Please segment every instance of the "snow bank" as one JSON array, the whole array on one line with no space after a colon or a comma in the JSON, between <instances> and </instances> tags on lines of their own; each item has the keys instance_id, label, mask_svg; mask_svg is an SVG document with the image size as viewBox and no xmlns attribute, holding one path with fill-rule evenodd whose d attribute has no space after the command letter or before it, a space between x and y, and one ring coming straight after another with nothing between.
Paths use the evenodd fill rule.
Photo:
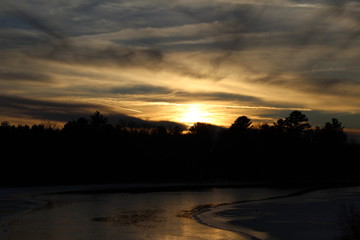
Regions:
<instances>
[{"instance_id":1,"label":"snow bank","mask_svg":"<svg viewBox=\"0 0 360 240\"><path fill-rule=\"evenodd\" d=\"M344 204L351 204L360 205L360 188L345 188L343 189L329 189L313 192L298 196L260 201L221 206L213 208L209 211L197 215L196 218L199 222L209 226L236 232L249 239L256 240L260 239L263 240L305 240L332 240L338 233L338 216Z\"/></svg>"}]
</instances>

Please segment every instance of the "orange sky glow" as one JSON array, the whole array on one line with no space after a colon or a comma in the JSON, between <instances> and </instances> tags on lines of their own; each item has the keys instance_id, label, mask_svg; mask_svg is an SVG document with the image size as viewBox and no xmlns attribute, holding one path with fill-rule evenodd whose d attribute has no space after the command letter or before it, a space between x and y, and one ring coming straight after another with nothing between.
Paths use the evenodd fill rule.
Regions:
<instances>
[{"instance_id":1,"label":"orange sky glow","mask_svg":"<svg viewBox=\"0 0 360 240\"><path fill-rule=\"evenodd\" d=\"M356 131L360 128L360 71L358 65L360 58L360 4L356 1L300 1L295 0L251 1L244 0L146 1L120 1L70 0L60 4L56 1L47 1L41 4L31 1L20 0L15 2L6 0L0 3L0 41L0 121L9 121L15 124L34 123L52 121L60 124L97 111L109 116L128 116L150 121L173 121L189 126L195 122L205 122L228 127L239 116L246 115L255 123L271 123L297 109L308 116L313 126L320 126L334 118L338 118L346 128Z\"/></svg>"}]
</instances>

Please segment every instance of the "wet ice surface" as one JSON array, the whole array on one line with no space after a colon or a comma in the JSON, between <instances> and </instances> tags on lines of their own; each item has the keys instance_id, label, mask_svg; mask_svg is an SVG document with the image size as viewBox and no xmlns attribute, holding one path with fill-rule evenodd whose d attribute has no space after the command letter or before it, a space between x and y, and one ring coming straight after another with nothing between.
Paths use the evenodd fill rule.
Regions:
<instances>
[{"instance_id":1,"label":"wet ice surface","mask_svg":"<svg viewBox=\"0 0 360 240\"><path fill-rule=\"evenodd\" d=\"M191 208L201 204L232 202L242 200L249 200L287 194L293 190L262 189L258 188L232 189L215 189L200 191L176 191L141 193L125 193L83 194L77 193L57 194L38 194L35 199L43 204L38 207L21 213L7 225L7 230L2 232L1 239L16 240L28 239L47 240L108 240L116 239L129 240L152 239L185 239L230 240L234 239L238 240L247 239L237 233L207 226L199 223L191 219L177 216L179 211Z\"/></svg>"},{"instance_id":2,"label":"wet ice surface","mask_svg":"<svg viewBox=\"0 0 360 240\"><path fill-rule=\"evenodd\" d=\"M46 188L8 188L6 189L0 189L0 239L4 238L3 237L4 233L8 232L9 227L10 223L11 223L21 215L33 210L35 208L39 207L44 205L32 196L38 193L43 193L49 190Z\"/></svg>"},{"instance_id":3,"label":"wet ice surface","mask_svg":"<svg viewBox=\"0 0 360 240\"><path fill-rule=\"evenodd\" d=\"M237 232L252 239L281 240L301 240L305 239L310 240L330 240L335 238L339 233L339 217L344 206L349 205L360 206L360 188L342 188L338 189L324 189L293 197L252 202L222 206L213 209L198 216L199 220L208 225Z\"/></svg>"},{"instance_id":4,"label":"wet ice surface","mask_svg":"<svg viewBox=\"0 0 360 240\"><path fill-rule=\"evenodd\" d=\"M52 188L34 189L0 190L0 239L9 240L35 239L40 240L113 240L167 239L178 240L185 239L198 240L202 239L213 240L275 239L282 240L312 240L333 239L338 230L337 225L337 218L343 204L354 204L360 206L360 188L327 189L311 192L300 196L251 202L251 200L263 199L276 196L285 196L298 190L249 188L235 189L221 189L217 188L189 191L167 191L127 193L89 192L58 193L70 189ZM196 216L202 224L189 218L177 216L199 205L226 203L246 200L250 202L222 205ZM69 190L82 190L82 186Z\"/></svg>"}]
</instances>

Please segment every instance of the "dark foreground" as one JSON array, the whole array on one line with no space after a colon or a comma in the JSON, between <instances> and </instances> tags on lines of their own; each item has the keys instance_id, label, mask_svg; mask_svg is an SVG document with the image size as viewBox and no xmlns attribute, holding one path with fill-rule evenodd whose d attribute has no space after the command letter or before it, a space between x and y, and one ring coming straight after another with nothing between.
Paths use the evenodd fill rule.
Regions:
<instances>
[{"instance_id":1,"label":"dark foreground","mask_svg":"<svg viewBox=\"0 0 360 240\"><path fill-rule=\"evenodd\" d=\"M240 116L229 129L221 128L209 124L197 123L186 133L177 125L166 128L162 126L153 127L136 127L129 125L117 125L109 124L106 118L97 112L89 120L82 118L69 122L61 129L43 125L25 126L13 126L5 122L0 125L0 140L1 164L0 187L20 186L124 183L214 182L258 183L273 185L282 184L291 186L304 185L315 186L333 184L344 184L360 182L360 168L358 168L358 157L360 153L360 145L348 143L341 124L335 119L325 124L325 127L310 128L306 116L295 110L290 116L271 125L266 124L256 128L251 126L250 119Z\"/></svg>"},{"instance_id":2,"label":"dark foreground","mask_svg":"<svg viewBox=\"0 0 360 240\"><path fill-rule=\"evenodd\" d=\"M82 239L90 240L94 239L115 240L170 239L183 240L187 239L232 240L298 239L321 240L348 239L344 233L348 233L347 224L349 217L356 217L359 212L354 211L360 204L360 187L315 189L258 188L234 188L230 187L214 188L196 185L99 185L95 186L73 186L14 189L0 189L0 239L11 240L33 239L42 240ZM20 210L12 214L8 211L9 207Z\"/></svg>"}]
</instances>

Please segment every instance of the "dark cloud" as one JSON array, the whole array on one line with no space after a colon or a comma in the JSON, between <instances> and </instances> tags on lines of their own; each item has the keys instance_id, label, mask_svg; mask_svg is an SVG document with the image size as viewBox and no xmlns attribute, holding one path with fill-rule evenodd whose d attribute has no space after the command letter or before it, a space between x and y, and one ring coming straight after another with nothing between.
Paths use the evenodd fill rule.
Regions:
<instances>
[{"instance_id":1,"label":"dark cloud","mask_svg":"<svg viewBox=\"0 0 360 240\"><path fill-rule=\"evenodd\" d=\"M304 45L308 45L312 44L332 46L335 50L334 54L338 53L338 51L346 49L359 36L360 26L360 22L358 16L360 11L355 11L346 8L348 7L345 5L351 1L324 1L329 6L325 6L316 12L318 13L312 18L306 21L302 35L298 37L298 44ZM355 22L359 25L351 29L335 29L335 31L331 28L333 24L345 19L349 19Z\"/></svg>"},{"instance_id":2,"label":"dark cloud","mask_svg":"<svg viewBox=\"0 0 360 240\"><path fill-rule=\"evenodd\" d=\"M43 39L42 39L37 35L29 31L13 30L2 30L0 33L1 34L0 41L0 49L20 49L18 48L33 46L37 45L41 43L45 43L46 45L47 41Z\"/></svg>"},{"instance_id":3,"label":"dark cloud","mask_svg":"<svg viewBox=\"0 0 360 240\"><path fill-rule=\"evenodd\" d=\"M137 29L149 27L159 28L169 26L179 26L184 24L188 24L193 22L192 20L184 18L183 14L174 11L172 7L174 3L171 1L156 0L151 2L147 1L128 1L96 0L89 0L87 1L80 1L76 6L70 7L66 10L66 15L69 16L69 20L64 20L76 26L76 28L68 30L74 35L78 35L79 33L92 33L95 31L99 33L103 33L116 31L133 28Z\"/></svg>"},{"instance_id":4,"label":"dark cloud","mask_svg":"<svg viewBox=\"0 0 360 240\"><path fill-rule=\"evenodd\" d=\"M359 12L350 8L346 4L351 1L320 1L325 6L313 7L289 6L285 4L283 6L268 4L261 5L249 4L226 4L193 10L185 7L177 9L197 21L214 22L212 31L206 33L203 37L212 36L212 41L205 44L195 44L196 47L221 50L222 54L210 60L215 73L224 65L237 59L238 64L251 72L253 68L246 63L246 58L241 57L243 52L249 50L257 50L259 55L273 53L266 60L276 66L268 72L268 76L261 78L268 83L281 81L281 75L291 72L303 71L306 65L320 63L332 64L331 60L336 59L342 52L359 43L360 31ZM357 24L353 28L349 27L345 29L335 25L347 18ZM308 58L298 61L302 54L312 48L328 48L325 52L314 50L310 53L306 53ZM275 49L288 49L286 54L279 55ZM296 3L315 3L312 1L297 1ZM201 11L208 13L202 18ZM273 82L268 79L275 79Z\"/></svg>"},{"instance_id":5,"label":"dark cloud","mask_svg":"<svg viewBox=\"0 0 360 240\"><path fill-rule=\"evenodd\" d=\"M106 114L108 115L105 115L109 117L109 121L115 124L119 124L120 126L134 128L156 128L161 126L166 128L171 129L175 127L180 127L180 129L184 130L188 128L186 125L180 123L169 121L154 121L146 120L130 116L124 114L120 114L116 113L117 114Z\"/></svg>"},{"instance_id":6,"label":"dark cloud","mask_svg":"<svg viewBox=\"0 0 360 240\"><path fill-rule=\"evenodd\" d=\"M64 36L57 31L54 30L54 27L49 27L48 24L45 24L46 20L39 19L39 18L34 15L30 14L27 12L20 9L18 9L14 8L13 10L9 11L9 14L19 19L27 26L32 27L44 33L48 36L54 39L61 40L65 40Z\"/></svg>"},{"instance_id":7,"label":"dark cloud","mask_svg":"<svg viewBox=\"0 0 360 240\"><path fill-rule=\"evenodd\" d=\"M76 1L50 1L40 2L19 0L0 9L0 41L1 55L0 80L7 88L10 82L31 81L39 84L55 80L61 88L57 96L77 94L88 97L102 91L103 86L97 87L97 91L90 92L81 85L85 79L100 79L104 77L110 83L109 74L101 75L101 71L109 66L120 71L130 68L143 68L154 72L163 71L172 73L179 78L204 80L205 85L210 80L229 80L229 85L239 75L239 81L253 81L253 87L270 84L281 89L287 89L312 95L354 96L359 84L358 78L359 74L358 65L360 54L357 48L360 43L360 22L359 1L311 0L289 0L280 5L275 1L265 1L243 4L232 1L197 1L186 6L183 1L167 1L163 0L145 1L84 0ZM162 86L148 86L149 79L147 75L143 85L120 87L104 91L104 95L117 93L134 100L133 96L140 100L176 102L195 101L221 101L242 102L266 106L265 100L251 96L240 89L233 89L239 94L216 91L189 91ZM13 97L0 97L1 109L15 115L15 110L24 115L39 118L51 116L55 119L68 119L68 113L83 112L92 109L108 111L103 106L48 102ZM34 95L44 98L55 93L58 89L46 89L50 84L41 86ZM94 77L81 76L86 68L79 67L77 72L77 65L93 67L98 75ZM79 84L69 83L69 79L80 79ZM142 71L138 72L137 83L141 78ZM60 92L74 87L76 91ZM14 85L12 91L20 89L19 85ZM276 98L269 89L269 98ZM170 79L167 86L173 86ZM114 83L123 79L114 79ZM94 86L89 83L89 89ZM173 56L180 56L179 60ZM5 93L7 89L0 89Z\"/></svg>"},{"instance_id":8,"label":"dark cloud","mask_svg":"<svg viewBox=\"0 0 360 240\"><path fill-rule=\"evenodd\" d=\"M6 13L15 19L20 20L23 28L31 27L38 31L38 35L32 34L32 40L37 45L28 45L27 48L23 48L23 51L30 56L69 63L97 65L105 65L112 64L122 66L136 66L153 67L153 65L162 61L163 56L161 51L151 48L140 49L135 47L123 47L115 45L111 46L105 46L100 48L95 46L90 46L72 41L69 37L64 36L59 30L55 30L54 26L48 23L46 19L42 19L38 17L33 13L27 12L18 8L13 7ZM0 39L4 42L8 45L11 44L12 36ZM23 42L29 44L27 41L29 37L24 35L23 37L19 36L21 40L17 42L19 43ZM99 5L95 1L87 7ZM14 33L19 33L19 31L14 31Z\"/></svg>"},{"instance_id":9,"label":"dark cloud","mask_svg":"<svg viewBox=\"0 0 360 240\"><path fill-rule=\"evenodd\" d=\"M0 95L0 112L5 113L9 116L14 117L31 119L36 120L66 121L67 121L92 112L96 110L106 110L103 106L99 105L82 103L70 103L49 101L32 99L23 97L3 95Z\"/></svg>"},{"instance_id":10,"label":"dark cloud","mask_svg":"<svg viewBox=\"0 0 360 240\"><path fill-rule=\"evenodd\" d=\"M169 128L177 126L182 129L186 129L186 126L180 123L168 121L149 121L119 113L115 113L103 106L94 104L78 103L69 103L38 100L14 96L0 96L0 112L6 112L7 117L23 118L30 119L37 121L46 121L65 122L77 119L81 117L88 117L96 111L100 111L109 118L110 122L114 124L119 124L123 126L130 127L152 128L162 126ZM6 121L5 116L0 121Z\"/></svg>"},{"instance_id":11,"label":"dark cloud","mask_svg":"<svg viewBox=\"0 0 360 240\"><path fill-rule=\"evenodd\" d=\"M63 23L61 31L55 30L44 17L55 17L44 14L41 19L36 13L17 9L13 11L15 16L52 38L64 40L64 32L73 24L78 31L81 27L77 23L69 24L68 19L76 18L74 13L90 22L86 23L94 27L88 34L104 32L118 31L122 29L139 29L148 27L157 28L183 26L188 24L213 23L213 29L207 32L199 28L199 35L189 36L187 40L210 37L214 38L213 44L207 46L231 52L248 48L274 44L284 44L305 45L316 39L325 32L328 25L324 23L330 18L343 16L345 6L349 1L318 1L328 3L321 10L290 7L286 5L273 5L271 1L266 4L259 4L209 3L208 5L186 6L179 3L175 4L164 3L160 6L156 4L137 3L127 4L122 2L100 1L93 1L81 2L75 7L67 7L66 18L57 19ZM166 39L176 41L178 36L165 36L155 39L145 37L141 39L133 39L123 43L131 45L131 41L149 47L155 46ZM282 40L269 34L262 39L248 37L248 33L280 33L285 32ZM96 24L100 19L106 22L114 22L116 29L102 31L100 26ZM308 16L312 12L312 18L305 20L300 16L304 15ZM294 1L298 3L313 3L310 1ZM195 44L199 48L203 48L207 45ZM173 21L174 17L178 20ZM351 14L356 16L359 14Z\"/></svg>"},{"instance_id":12,"label":"dark cloud","mask_svg":"<svg viewBox=\"0 0 360 240\"><path fill-rule=\"evenodd\" d=\"M7 87L0 88L0 94L5 92L10 89L18 89L30 87L32 83L40 85L45 88L56 81L55 72L51 71L51 67L35 63L34 59L28 57L22 53L14 50L8 51L4 50L0 50L0 54L2 57L0 60L0 84L5 84Z\"/></svg>"},{"instance_id":13,"label":"dark cloud","mask_svg":"<svg viewBox=\"0 0 360 240\"><path fill-rule=\"evenodd\" d=\"M318 3L325 4L318 8L310 8L311 17L305 18L297 23L299 28L289 31L282 31L281 35L276 39L270 38L268 47L270 47L272 41L282 43L284 47L288 47L292 49L280 57L272 58L273 62L276 67L272 70L267 72L267 76L259 78L257 81L264 83L295 87L300 90L303 89L306 91L312 90L313 92L339 95L344 93L343 91L334 89L344 84L356 86L359 73L356 63L360 57L360 53L356 51L349 55L348 51L359 44L360 36L360 32L359 9L351 9L347 4L354 1L295 1L297 2L314 4ZM285 78L287 74L298 75L291 80ZM351 22L347 27L345 21Z\"/></svg>"},{"instance_id":14,"label":"dark cloud","mask_svg":"<svg viewBox=\"0 0 360 240\"><path fill-rule=\"evenodd\" d=\"M61 46L62 45L43 49L32 53L32 56L73 64L103 66L108 66L133 67L142 67L149 68L156 67L156 65L162 61L163 55L160 51L153 49L140 49L128 47L112 46L101 48L96 48L83 46L69 45L65 47Z\"/></svg>"},{"instance_id":15,"label":"dark cloud","mask_svg":"<svg viewBox=\"0 0 360 240\"><path fill-rule=\"evenodd\" d=\"M245 102L256 102L258 103L263 102L259 98L247 95L236 94L221 92L188 92L180 91L175 93L178 98L183 98L183 101L195 100L196 101L227 101L244 103Z\"/></svg>"},{"instance_id":16,"label":"dark cloud","mask_svg":"<svg viewBox=\"0 0 360 240\"><path fill-rule=\"evenodd\" d=\"M237 94L222 92L205 92L195 91L193 92L168 88L167 87L148 85L136 85L132 86L128 86L113 88L110 91L110 92L122 95L133 95L133 97L143 100L154 101L164 101L178 103L193 101L223 101L242 102L240 103L249 102L262 102L262 100L253 96Z\"/></svg>"},{"instance_id":17,"label":"dark cloud","mask_svg":"<svg viewBox=\"0 0 360 240\"><path fill-rule=\"evenodd\" d=\"M302 84L298 89L310 93L332 96L340 96L346 101L350 101L344 99L348 98L353 98L353 99L358 97L358 93L357 89L360 84L360 80L349 79L345 77L338 78L336 77L309 77L301 80ZM360 106L359 104L355 103L350 104L354 106L356 105Z\"/></svg>"},{"instance_id":18,"label":"dark cloud","mask_svg":"<svg viewBox=\"0 0 360 240\"><path fill-rule=\"evenodd\" d=\"M221 80L225 76L217 75L222 65L234 60L242 51L256 49L268 49L274 47L294 47L294 51L280 59L269 59L269 61L278 61L279 68L274 72L270 72L266 80L273 76L277 77L279 73L295 70L303 68L297 63L290 66L288 59L294 59L309 46L326 45L339 49L343 49L358 40L359 32L346 32L348 40L343 40L334 33L329 31L327 22L330 17L339 16L338 11L329 11L330 7L316 15L313 9L309 10L316 16L313 20L303 22L297 8L267 4L262 5L246 4L213 4L209 6L193 8L181 5L171 8L171 12L175 12L179 15L184 15L191 19L191 23L209 23L213 27L204 31L199 28L199 33L192 36L183 37L179 40L197 40L203 38L211 38L211 42L199 44L195 43L180 47L183 51L194 50L221 50L222 54L208 60L212 68L205 72L177 62L164 62L165 54L161 47L162 41L177 41L177 36L167 36L153 38L144 36L110 45L106 45L101 47L71 40L65 37L60 31L56 30L43 19L36 17L32 14L21 10L14 10L14 15L26 22L42 33L39 37L39 44L26 52L31 56L73 64L96 65L94 66L108 65L124 67L143 67L154 70L169 70L185 76L201 79L208 79ZM90 1L79 5L72 11L81 11L84 15L86 11L110 11L111 2ZM245 68L249 68L248 64L239 58L238 64ZM47 36L48 41L45 45L43 36ZM333 57L340 50L330 53ZM161 14L162 18L167 19L166 14ZM152 20L148 23L154 27ZM152 6L154 12L157 6ZM121 11L117 7L115 12ZM127 47L121 43L129 44ZM143 47L135 46L138 44Z\"/></svg>"},{"instance_id":19,"label":"dark cloud","mask_svg":"<svg viewBox=\"0 0 360 240\"><path fill-rule=\"evenodd\" d=\"M350 71L343 70L335 71L315 72L301 73L297 74L290 79L287 79L286 74L286 70L282 70L284 71L275 72L264 77L254 80L254 83L259 83L264 84L275 85L282 88L295 89L300 92L304 92L313 94L333 96L352 97L357 97L358 94L356 90L360 84L360 83L357 77L358 73Z\"/></svg>"},{"instance_id":20,"label":"dark cloud","mask_svg":"<svg viewBox=\"0 0 360 240\"><path fill-rule=\"evenodd\" d=\"M148 85L136 85L134 86L128 86L113 88L112 87L111 92L118 94L123 94L127 95L127 94L131 95L135 94L136 95L144 95L163 94L170 94L174 91L170 89L165 87Z\"/></svg>"},{"instance_id":21,"label":"dark cloud","mask_svg":"<svg viewBox=\"0 0 360 240\"><path fill-rule=\"evenodd\" d=\"M110 1L98 0L87 0L89 1L84 1L75 7L74 6L73 11L80 13L89 12L94 12L100 5Z\"/></svg>"},{"instance_id":22,"label":"dark cloud","mask_svg":"<svg viewBox=\"0 0 360 240\"><path fill-rule=\"evenodd\" d=\"M64 37L56 31L49 27L48 24L44 24L45 20L42 20L24 11L19 10L15 8L13 8L5 12L0 12L0 30L1 28L0 47L2 49L19 49L19 50L33 47L39 45L44 44L48 44L54 41L65 41Z\"/></svg>"},{"instance_id":23,"label":"dark cloud","mask_svg":"<svg viewBox=\"0 0 360 240\"><path fill-rule=\"evenodd\" d=\"M299 4L306 4L304 3L311 4L320 4L332 6L336 6L340 7L346 5L347 3L356 2L360 2L359 0L292 0L291 2Z\"/></svg>"},{"instance_id":24,"label":"dark cloud","mask_svg":"<svg viewBox=\"0 0 360 240\"><path fill-rule=\"evenodd\" d=\"M246 4L221 4L195 9L183 6L178 6L176 10L193 19L198 23L204 23L202 22L212 23L212 31L208 31L205 36L193 36L196 37L212 37L213 41L206 46L219 49L225 51L225 58L231 55L232 51L238 51L250 47L246 34L248 33L263 32L265 26L269 25L262 18L263 15L267 7L266 5L261 6ZM224 57L222 56L213 61L215 65ZM203 32L199 29L201 34Z\"/></svg>"},{"instance_id":25,"label":"dark cloud","mask_svg":"<svg viewBox=\"0 0 360 240\"><path fill-rule=\"evenodd\" d=\"M2 70L0 68L0 82L7 81L22 81L41 82L47 82L52 81L52 77L48 75L42 73L26 72L21 69L18 69L18 71L14 71Z\"/></svg>"},{"instance_id":26,"label":"dark cloud","mask_svg":"<svg viewBox=\"0 0 360 240\"><path fill-rule=\"evenodd\" d=\"M50 16L41 16L40 12L36 12L22 9L20 6L12 4L8 4L4 12L0 12L1 17L7 20L0 24L2 29L6 29L6 36L0 38L0 41L6 45L0 46L2 48L10 47L22 49L35 47L40 45L53 44L62 45L64 49L64 47L68 45L67 39L65 35L57 28L52 23L53 19L50 18ZM12 39L15 42L11 42ZM13 43L17 43L17 46Z\"/></svg>"}]
</instances>

